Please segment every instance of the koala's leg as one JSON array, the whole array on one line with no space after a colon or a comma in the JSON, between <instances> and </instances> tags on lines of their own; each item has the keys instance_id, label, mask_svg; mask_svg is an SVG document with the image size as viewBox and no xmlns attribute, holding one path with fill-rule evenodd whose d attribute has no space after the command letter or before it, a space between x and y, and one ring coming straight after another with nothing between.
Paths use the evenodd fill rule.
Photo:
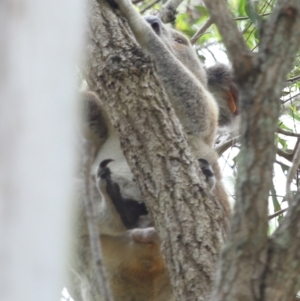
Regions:
<instances>
[{"instance_id":1,"label":"koala's leg","mask_svg":"<svg viewBox=\"0 0 300 301\"><path fill-rule=\"evenodd\" d=\"M81 105L82 111L82 134L86 140L92 142L96 149L98 151L108 137L108 125L109 121L103 108L100 100L94 92L89 91L81 93L82 107Z\"/></svg>"},{"instance_id":2,"label":"koala's leg","mask_svg":"<svg viewBox=\"0 0 300 301\"><path fill-rule=\"evenodd\" d=\"M140 217L140 216L148 214L147 208L143 202L138 201L131 199L123 197L121 194L119 185L111 179L111 174L110 170L107 166L112 160L108 159L101 162L98 169L97 174L97 185L101 194L109 197L109 200L106 200L112 202L122 221L124 225L127 229L135 228Z\"/></svg>"},{"instance_id":3,"label":"koala's leg","mask_svg":"<svg viewBox=\"0 0 300 301\"><path fill-rule=\"evenodd\" d=\"M118 237L106 236L101 236L101 241L104 261L114 299L115 300L129 301L136 300L174 301L174 297L170 283L167 269L161 253L157 235L153 228L147 228L143 229L137 229L129 230L123 235Z\"/></svg>"}]
</instances>

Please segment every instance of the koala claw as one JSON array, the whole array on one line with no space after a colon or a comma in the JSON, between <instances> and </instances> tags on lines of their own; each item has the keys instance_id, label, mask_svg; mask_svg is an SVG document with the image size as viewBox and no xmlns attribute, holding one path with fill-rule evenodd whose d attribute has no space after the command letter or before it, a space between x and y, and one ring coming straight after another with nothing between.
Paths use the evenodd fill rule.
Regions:
<instances>
[{"instance_id":1,"label":"koala claw","mask_svg":"<svg viewBox=\"0 0 300 301\"><path fill-rule=\"evenodd\" d=\"M99 165L97 173L97 177L103 179L107 179L109 177L110 179L111 172L109 168L107 167L109 163L115 161L111 159L107 159L102 161L101 162Z\"/></svg>"},{"instance_id":2,"label":"koala claw","mask_svg":"<svg viewBox=\"0 0 300 301\"><path fill-rule=\"evenodd\" d=\"M201 158L199 159L198 160L199 164L202 171L205 176L206 181L208 184L210 190L211 192L214 188L216 183L216 179L211 166L207 160L202 158Z\"/></svg>"}]
</instances>

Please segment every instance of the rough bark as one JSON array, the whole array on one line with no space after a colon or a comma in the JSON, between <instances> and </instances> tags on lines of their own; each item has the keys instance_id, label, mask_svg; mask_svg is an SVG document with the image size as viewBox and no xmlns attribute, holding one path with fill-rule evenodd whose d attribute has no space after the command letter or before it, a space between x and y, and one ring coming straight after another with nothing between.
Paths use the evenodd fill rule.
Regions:
<instances>
[{"instance_id":1,"label":"rough bark","mask_svg":"<svg viewBox=\"0 0 300 301\"><path fill-rule=\"evenodd\" d=\"M299 291L300 285L299 272L300 274L300 239L299 241L300 225L299 215L300 213L300 195L298 194L295 198L294 202L285 218L270 240L268 251L268 260L263 283L261 284L264 291L264 300L281 301L290 301L295 300L295 294Z\"/></svg>"},{"instance_id":2,"label":"rough bark","mask_svg":"<svg viewBox=\"0 0 300 301\"><path fill-rule=\"evenodd\" d=\"M262 287L264 291L262 300L287 301L295 300L295 296L300 287L300 281L299 277L300 271L300 239L299 241L300 225L299 217L300 213L300 194L298 193L284 220L271 238L268 247L268 258L267 265L262 283Z\"/></svg>"},{"instance_id":3,"label":"rough bark","mask_svg":"<svg viewBox=\"0 0 300 301\"><path fill-rule=\"evenodd\" d=\"M153 65L132 39L132 34L126 25L105 2L100 1L101 11L97 3L91 0L90 35L90 40L88 48L88 85L99 94L112 121L119 134L122 148L132 171L137 179L146 202L154 218L156 227L162 242L162 250L170 272L172 285L176 288L175 294L178 300L207 300L210 294L212 281L217 257L224 240L224 233L225 221L218 203L202 188L203 180L199 173L199 168L192 155L186 141L180 124L174 113L155 73Z\"/></svg>"},{"instance_id":4,"label":"rough bark","mask_svg":"<svg viewBox=\"0 0 300 301\"><path fill-rule=\"evenodd\" d=\"M300 272L298 264L295 264L298 255L292 247L287 249L283 242L283 237L290 237L282 232L287 228L283 225L271 239L271 247L267 234L267 218L268 194L271 184L273 163L275 158L274 134L276 130L280 104L277 100L284 85L287 73L290 69L300 43L298 31L300 24L300 1L278 1L275 9L261 30L261 42L259 52L255 54L251 54L242 40L226 6L224 1L205 1L205 2L220 30L229 54L232 59L236 77L240 85L242 97L241 130L241 140L242 146L239 156L239 170L236 191L236 203L229 240L221 256L217 276L216 286L211 300L281 300L275 296L277 290L278 296L285 296L285 300L291 300L295 294L296 275ZM278 262L278 275L271 277L269 269L276 274L274 265L283 253L284 248L290 264L294 262L294 269L280 268L283 261L288 265L287 259ZM284 224L288 224L294 231L297 224L292 223L292 215L288 215ZM288 278L291 285L284 286L277 283ZM298 246L294 240L293 245Z\"/></svg>"}]
</instances>

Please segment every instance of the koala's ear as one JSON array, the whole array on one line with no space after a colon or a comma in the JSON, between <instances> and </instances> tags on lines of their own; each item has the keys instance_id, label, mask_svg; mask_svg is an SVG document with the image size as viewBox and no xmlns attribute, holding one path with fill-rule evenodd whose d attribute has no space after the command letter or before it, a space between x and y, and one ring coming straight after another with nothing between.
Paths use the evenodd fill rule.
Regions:
<instances>
[{"instance_id":1,"label":"koala's ear","mask_svg":"<svg viewBox=\"0 0 300 301\"><path fill-rule=\"evenodd\" d=\"M240 112L240 106L239 91L236 83L234 79L233 73L229 66L222 64L217 64L213 66L206 69L208 85L208 89L213 95L218 104L219 108L219 126L221 127L230 125L236 118Z\"/></svg>"},{"instance_id":2,"label":"koala's ear","mask_svg":"<svg viewBox=\"0 0 300 301\"><path fill-rule=\"evenodd\" d=\"M233 114L238 115L239 113L239 92L236 85L234 81L233 80L228 83L228 90L226 93L228 97L227 103L230 110Z\"/></svg>"}]
</instances>

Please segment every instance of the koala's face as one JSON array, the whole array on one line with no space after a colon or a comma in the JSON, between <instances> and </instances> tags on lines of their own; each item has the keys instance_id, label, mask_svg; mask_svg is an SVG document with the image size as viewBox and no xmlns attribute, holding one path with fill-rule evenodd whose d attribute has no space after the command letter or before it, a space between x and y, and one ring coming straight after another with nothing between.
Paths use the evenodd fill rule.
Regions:
<instances>
[{"instance_id":1,"label":"koala's face","mask_svg":"<svg viewBox=\"0 0 300 301\"><path fill-rule=\"evenodd\" d=\"M199 59L198 58L194 49L187 37L181 33L163 24L161 20L156 16L146 16L145 19L151 26L154 31L161 40L165 44L178 60L187 68L204 84L206 84L206 78L204 69Z\"/></svg>"}]
</instances>

